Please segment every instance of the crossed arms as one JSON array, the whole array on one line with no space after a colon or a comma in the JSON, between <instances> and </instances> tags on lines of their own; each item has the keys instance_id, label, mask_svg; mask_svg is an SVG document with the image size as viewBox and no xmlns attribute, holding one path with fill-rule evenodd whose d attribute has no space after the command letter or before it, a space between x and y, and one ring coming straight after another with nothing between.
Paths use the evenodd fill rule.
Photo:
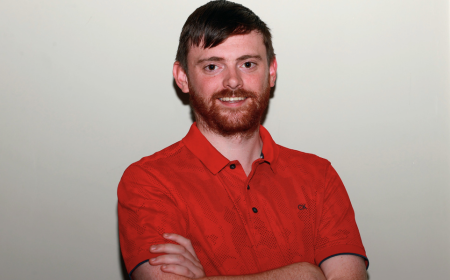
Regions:
<instances>
[{"instance_id":1,"label":"crossed arms","mask_svg":"<svg viewBox=\"0 0 450 280\"><path fill-rule=\"evenodd\" d=\"M132 276L133 280L182 280L194 278L217 280L244 280L289 279L314 280L367 280L367 275L364 260L360 257L352 255L339 255L328 259L323 262L320 267L304 262L297 263L260 273L247 275L235 276L220 276L206 277L201 264L197 257L190 241L182 236L175 234L164 234L164 238L177 242L179 245L169 243L156 245L151 246L150 250L154 253L164 253L166 254L152 259L147 263L142 264L133 272Z\"/></svg>"},{"instance_id":2,"label":"crossed arms","mask_svg":"<svg viewBox=\"0 0 450 280\"><path fill-rule=\"evenodd\" d=\"M160 237L163 232L175 232L184 236L203 236L207 234L220 235L220 243L233 244L230 234L234 225L222 217L216 222L211 222L206 214L212 213L201 209L215 209L219 206L225 209L233 208L233 199L218 200L217 197L228 195L228 188L214 188L214 191L204 192L201 199L192 194L203 192L194 179L178 186L184 178L179 178L173 182L167 179L176 176L172 168L159 168L164 161L158 160L156 164L154 160L144 160L130 166L124 174L118 188L118 199L119 229L122 252L129 269L133 269L140 262L151 256L158 256L136 268L132 273L133 279L168 279L205 278L202 265L209 271L216 271L211 275L226 274L226 271L219 271L215 266L207 267L207 263L200 264L195 254L199 255L202 260L210 258L216 248L204 239L195 240L196 252L186 243L187 239L180 236L180 239L163 237L171 242L166 242ZM309 173L302 171L313 186L304 191L318 190L313 194L316 202L315 208L309 207L311 212L301 212L295 207L286 208L285 205L296 206L297 202L307 200L301 193L297 193L294 187L277 187L287 201L279 201L264 199L273 196L272 187L259 181L260 191L256 194L263 202L268 204L267 209L280 213L280 225L273 225L273 228L287 230L294 233L306 230L306 234L319 240L317 244L298 242L280 244L279 250L267 252L272 258L266 257L260 270L251 270L244 273L265 270L269 271L250 275L221 277L208 277L212 279L230 278L241 279L326 279L366 279L365 265L362 258L350 255L337 255L322 262L328 256L349 252L363 256L365 254L354 218L354 213L346 191L338 175L328 162L320 161L319 171L311 167ZM309 258L296 258L297 261L307 260L311 263L322 261L320 267L305 263L290 263L281 259L290 248L309 253ZM300 215L304 218L311 217L312 226L306 227L301 221L292 223L291 218ZM243 225L239 224L243 229L238 236L251 247L252 241ZM274 183L281 181L288 185L283 179L293 172L289 172L282 176L274 177L270 182ZM234 268L248 259L230 258ZM222 184L218 177L203 178L217 184ZM220 232L214 231L216 225L227 226L226 230ZM149 252L149 245L156 245L160 248ZM266 218L267 228L270 233L271 220ZM236 269L232 274L236 275L245 270ZM259 219L266 217L260 208ZM195 205L200 204L204 207L190 207L191 202ZM292 238L298 241L302 235L296 235ZM185 201L190 197L197 197L192 201ZM233 212L236 218L239 222L238 213ZM236 250L235 246L230 246L229 250ZM221 260L217 260L216 266L220 266ZM299 157L300 162L306 161ZM240 256L238 252L233 253Z\"/></svg>"}]
</instances>

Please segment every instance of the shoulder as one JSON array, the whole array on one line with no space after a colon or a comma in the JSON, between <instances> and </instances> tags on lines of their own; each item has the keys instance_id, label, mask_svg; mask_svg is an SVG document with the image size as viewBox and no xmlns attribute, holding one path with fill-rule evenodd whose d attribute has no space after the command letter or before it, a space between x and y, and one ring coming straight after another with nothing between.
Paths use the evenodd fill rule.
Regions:
<instances>
[{"instance_id":1,"label":"shoulder","mask_svg":"<svg viewBox=\"0 0 450 280\"><path fill-rule=\"evenodd\" d=\"M140 169L148 171L157 171L161 169L166 169L178 164L186 159L191 157L191 154L181 140L151 155L143 157L140 160L133 163L125 170L125 173L131 170Z\"/></svg>"},{"instance_id":2,"label":"shoulder","mask_svg":"<svg viewBox=\"0 0 450 280\"><path fill-rule=\"evenodd\" d=\"M282 166L289 168L299 169L303 169L305 171L321 171L325 172L331 165L328 160L318 156L314 154L304 152L292 149L279 145L277 145L279 149L278 163Z\"/></svg>"},{"instance_id":3,"label":"shoulder","mask_svg":"<svg viewBox=\"0 0 450 280\"><path fill-rule=\"evenodd\" d=\"M119 184L119 189L132 186L133 188L137 186L155 186L155 187L164 185L165 179L170 178L186 164L187 159L192 158L191 152L186 148L182 141L179 141L151 155L144 157L127 167L122 176L121 181Z\"/></svg>"}]
</instances>

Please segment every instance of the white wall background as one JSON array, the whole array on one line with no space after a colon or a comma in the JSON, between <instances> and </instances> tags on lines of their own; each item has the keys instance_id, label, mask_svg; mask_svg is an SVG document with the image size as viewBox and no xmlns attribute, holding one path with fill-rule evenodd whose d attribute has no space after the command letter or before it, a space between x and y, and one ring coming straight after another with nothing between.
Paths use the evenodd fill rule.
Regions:
<instances>
[{"instance_id":1,"label":"white wall background","mask_svg":"<svg viewBox=\"0 0 450 280\"><path fill-rule=\"evenodd\" d=\"M187 15L206 1L39 0L0 0L0 279L122 279L117 230L116 187L125 168L131 163L179 140L186 134L191 123L189 107L182 104L174 89L171 74L179 33ZM346 185L355 209L360 230L371 264L369 270L371 280L392 279L450 279L450 177L449 2L442 0L312 0L290 1L247 0L241 2L252 9L272 28L279 67L279 79L265 124L279 144L325 157L333 163Z\"/></svg>"}]
</instances>

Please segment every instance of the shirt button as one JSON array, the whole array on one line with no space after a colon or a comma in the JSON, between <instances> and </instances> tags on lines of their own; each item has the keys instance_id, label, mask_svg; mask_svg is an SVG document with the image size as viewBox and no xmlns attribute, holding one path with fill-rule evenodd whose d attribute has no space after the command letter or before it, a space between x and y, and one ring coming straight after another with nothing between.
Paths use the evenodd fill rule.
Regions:
<instances>
[{"instance_id":1,"label":"shirt button","mask_svg":"<svg viewBox=\"0 0 450 280\"><path fill-rule=\"evenodd\" d=\"M250 189L250 186L248 184L247 189Z\"/></svg>"},{"instance_id":2,"label":"shirt button","mask_svg":"<svg viewBox=\"0 0 450 280\"><path fill-rule=\"evenodd\" d=\"M254 213L257 213L258 211L259 210L255 207L252 208L252 209Z\"/></svg>"},{"instance_id":3,"label":"shirt button","mask_svg":"<svg viewBox=\"0 0 450 280\"><path fill-rule=\"evenodd\" d=\"M236 165L235 164L231 164L230 167L230 169L235 169L236 167Z\"/></svg>"}]
</instances>

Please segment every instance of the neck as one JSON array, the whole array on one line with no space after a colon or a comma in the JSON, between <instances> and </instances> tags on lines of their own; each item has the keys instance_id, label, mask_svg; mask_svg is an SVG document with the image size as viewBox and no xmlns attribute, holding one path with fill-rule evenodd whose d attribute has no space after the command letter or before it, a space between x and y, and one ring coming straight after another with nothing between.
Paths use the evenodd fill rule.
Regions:
<instances>
[{"instance_id":1,"label":"neck","mask_svg":"<svg viewBox=\"0 0 450 280\"><path fill-rule=\"evenodd\" d=\"M247 177L251 171L252 163L259 158L261 153L263 144L259 134L259 126L252 132L227 136L223 136L212 131L200 123L196 123L198 128L209 142L224 156L231 161L237 160L242 166Z\"/></svg>"}]
</instances>

